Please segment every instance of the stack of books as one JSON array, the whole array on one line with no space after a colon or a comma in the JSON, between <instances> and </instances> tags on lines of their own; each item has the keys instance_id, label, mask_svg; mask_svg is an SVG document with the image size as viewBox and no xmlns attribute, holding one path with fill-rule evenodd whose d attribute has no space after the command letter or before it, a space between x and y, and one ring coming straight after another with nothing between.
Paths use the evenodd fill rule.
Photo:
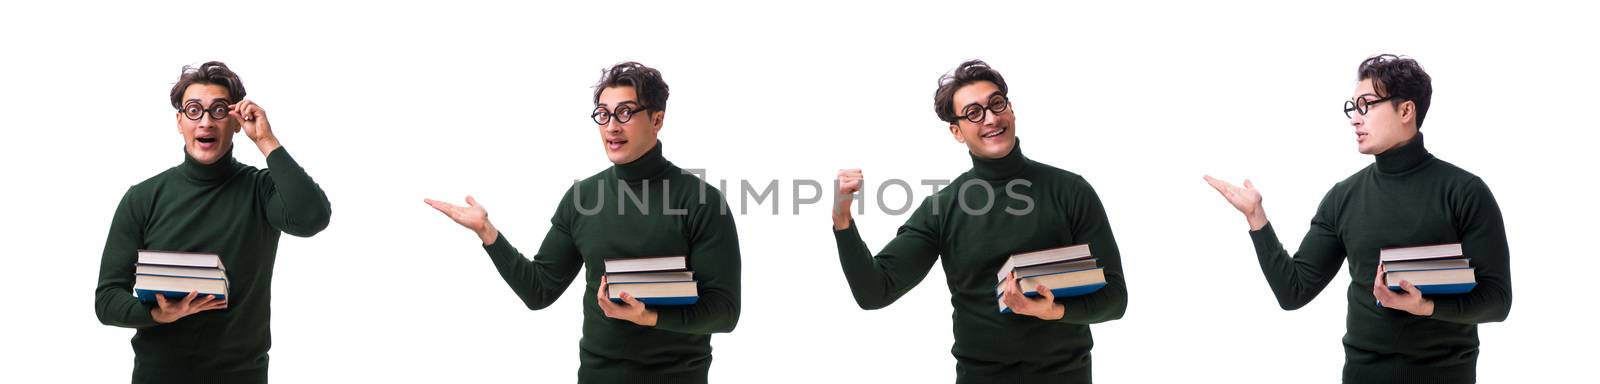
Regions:
<instances>
[{"instance_id":1,"label":"stack of books","mask_svg":"<svg viewBox=\"0 0 1600 384\"><path fill-rule=\"evenodd\" d=\"M1470 259L1464 257L1460 243L1424 246L1380 249L1380 261L1386 270L1385 279L1389 288L1395 291L1402 291L1400 281L1408 281L1424 295L1439 294L1457 294L1471 291L1476 285L1474 268L1470 266Z\"/></svg>"},{"instance_id":2,"label":"stack of books","mask_svg":"<svg viewBox=\"0 0 1600 384\"><path fill-rule=\"evenodd\" d=\"M697 285L693 278L693 272L687 269L686 257L681 256L611 259L604 260L605 274L608 285L608 296L612 302L622 302L621 294L625 292L646 305L687 305L696 303L698 299Z\"/></svg>"},{"instance_id":3,"label":"stack of books","mask_svg":"<svg viewBox=\"0 0 1600 384\"><path fill-rule=\"evenodd\" d=\"M226 299L228 291L228 281L223 264L217 254L139 250L138 255L133 293L140 300L147 303L155 303L158 295L164 296L169 300L181 300L191 292L197 292L196 299L209 295L214 295L216 299Z\"/></svg>"},{"instance_id":4,"label":"stack of books","mask_svg":"<svg viewBox=\"0 0 1600 384\"><path fill-rule=\"evenodd\" d=\"M1049 289L1054 296L1061 297L1084 295L1097 291L1106 285L1104 271L1090 251L1088 244L1082 244L1013 255L1002 266L997 274L997 281L996 295L1001 313L1012 313L1000 297L1006 288L1005 283L1008 277L1014 277L1020 285L1021 290L1025 296L1034 297L1041 295L1036 289L1040 284Z\"/></svg>"}]
</instances>

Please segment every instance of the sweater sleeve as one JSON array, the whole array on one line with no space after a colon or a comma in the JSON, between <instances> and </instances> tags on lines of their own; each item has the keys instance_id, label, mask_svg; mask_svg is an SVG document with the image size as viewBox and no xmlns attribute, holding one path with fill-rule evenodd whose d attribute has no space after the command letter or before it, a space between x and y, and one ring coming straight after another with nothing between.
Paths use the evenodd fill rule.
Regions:
<instances>
[{"instance_id":1,"label":"sweater sleeve","mask_svg":"<svg viewBox=\"0 0 1600 384\"><path fill-rule=\"evenodd\" d=\"M1061 321L1085 325L1120 319L1126 311L1128 295L1118 247L1114 238L1104 206L1091 186L1085 183L1079 191L1070 196L1069 217L1073 238L1087 241L1093 253L1105 270L1106 286L1091 294L1056 299L1066 307Z\"/></svg>"},{"instance_id":2,"label":"sweater sleeve","mask_svg":"<svg viewBox=\"0 0 1600 384\"><path fill-rule=\"evenodd\" d=\"M551 219L551 226L535 256L530 260L512 246L504 234L498 234L495 242L483 246L500 275L530 310L543 309L554 303L573 281L584 263L570 233L570 225L573 217L572 204L573 193L570 189Z\"/></svg>"},{"instance_id":3,"label":"sweater sleeve","mask_svg":"<svg viewBox=\"0 0 1600 384\"><path fill-rule=\"evenodd\" d=\"M862 239L853 221L847 229L834 231L841 264L847 281L855 300L862 309L872 310L888 306L917 285L927 275L938 256L936 224L930 213L933 197L928 197L899 230L896 237L875 257Z\"/></svg>"},{"instance_id":4,"label":"sweater sleeve","mask_svg":"<svg viewBox=\"0 0 1600 384\"><path fill-rule=\"evenodd\" d=\"M1481 179L1472 179L1458 199L1451 202L1456 221L1459 225L1464 256L1470 258L1478 285L1471 291L1463 294L1429 297L1435 302L1432 318L1456 323L1469 324L1503 321L1508 315L1512 300L1512 291L1509 267L1509 254L1504 224L1499 207L1491 192Z\"/></svg>"},{"instance_id":5,"label":"sweater sleeve","mask_svg":"<svg viewBox=\"0 0 1600 384\"><path fill-rule=\"evenodd\" d=\"M118 327L139 328L157 325L150 313L151 307L145 305L132 295L137 253L143 242L142 226L134 214L132 201L134 192L131 187L119 203L112 220L111 227L104 246L95 298L95 312L101 323Z\"/></svg>"},{"instance_id":6,"label":"sweater sleeve","mask_svg":"<svg viewBox=\"0 0 1600 384\"><path fill-rule=\"evenodd\" d=\"M331 205L324 192L289 154L285 147L279 147L267 156L268 169L258 188L259 197L264 201L264 212L270 224L275 228L288 234L301 237L313 236L328 226L331 214Z\"/></svg>"},{"instance_id":7,"label":"sweater sleeve","mask_svg":"<svg viewBox=\"0 0 1600 384\"><path fill-rule=\"evenodd\" d=\"M1261 267L1267 281L1281 307L1286 310L1294 310L1302 307L1311 301L1328 285L1339 270L1346 254L1343 243L1338 237L1333 202L1334 191L1330 191L1324 198L1312 220L1310 228L1292 258L1280 242L1270 222L1250 234Z\"/></svg>"},{"instance_id":8,"label":"sweater sleeve","mask_svg":"<svg viewBox=\"0 0 1600 384\"><path fill-rule=\"evenodd\" d=\"M735 328L740 314L741 258L737 231L732 213L727 211L724 198L713 190L707 204L699 205L687 216L691 249L687 257L696 281L699 298L694 305L653 307L657 314L656 328L680 333L703 334L730 332Z\"/></svg>"}]
</instances>

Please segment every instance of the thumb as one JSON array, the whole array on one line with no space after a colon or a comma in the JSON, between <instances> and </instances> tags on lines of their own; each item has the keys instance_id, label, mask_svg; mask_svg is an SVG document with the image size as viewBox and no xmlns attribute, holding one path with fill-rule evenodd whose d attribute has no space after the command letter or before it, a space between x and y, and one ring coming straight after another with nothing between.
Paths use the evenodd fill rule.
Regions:
<instances>
[{"instance_id":1,"label":"thumb","mask_svg":"<svg viewBox=\"0 0 1600 384\"><path fill-rule=\"evenodd\" d=\"M475 198L470 195L469 194L466 198L466 200L467 204L471 207L478 207L479 205L475 199Z\"/></svg>"},{"instance_id":2,"label":"thumb","mask_svg":"<svg viewBox=\"0 0 1600 384\"><path fill-rule=\"evenodd\" d=\"M1400 284L1402 289L1411 295L1421 295L1420 290L1416 288L1413 284L1406 280L1402 280Z\"/></svg>"},{"instance_id":3,"label":"thumb","mask_svg":"<svg viewBox=\"0 0 1600 384\"><path fill-rule=\"evenodd\" d=\"M623 301L630 306L643 306L642 302L638 301L632 294L627 292L620 293L620 295Z\"/></svg>"},{"instance_id":4,"label":"thumb","mask_svg":"<svg viewBox=\"0 0 1600 384\"><path fill-rule=\"evenodd\" d=\"M1251 181L1252 180L1246 179L1243 184L1246 189L1252 189L1250 190L1256 189Z\"/></svg>"},{"instance_id":5,"label":"thumb","mask_svg":"<svg viewBox=\"0 0 1600 384\"><path fill-rule=\"evenodd\" d=\"M1040 284L1035 288L1046 301L1052 301L1053 303L1054 297L1053 292L1049 288L1042 284Z\"/></svg>"}]
</instances>

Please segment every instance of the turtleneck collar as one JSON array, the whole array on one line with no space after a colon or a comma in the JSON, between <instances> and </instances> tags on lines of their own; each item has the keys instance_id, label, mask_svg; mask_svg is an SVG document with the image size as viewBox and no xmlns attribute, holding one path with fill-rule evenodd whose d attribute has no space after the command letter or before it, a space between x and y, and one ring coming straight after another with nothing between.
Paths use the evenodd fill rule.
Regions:
<instances>
[{"instance_id":1,"label":"turtleneck collar","mask_svg":"<svg viewBox=\"0 0 1600 384\"><path fill-rule=\"evenodd\" d=\"M662 143L658 140L655 146L639 158L626 164L618 164L613 166L614 174L620 179L627 181L634 181L657 177L672 164L662 156Z\"/></svg>"},{"instance_id":2,"label":"turtleneck collar","mask_svg":"<svg viewBox=\"0 0 1600 384\"><path fill-rule=\"evenodd\" d=\"M1013 178L1022 172L1027 163L1027 159L1022 153L1020 146L1020 137L1015 141L1012 151L1004 157L997 159L989 159L983 158L969 152L973 163L973 175L983 180L1003 180Z\"/></svg>"},{"instance_id":3,"label":"turtleneck collar","mask_svg":"<svg viewBox=\"0 0 1600 384\"><path fill-rule=\"evenodd\" d=\"M202 164L191 156L184 149L184 162L178 167L187 178L201 182L211 182L224 180L237 172L241 164L236 161L232 153L232 147L220 158L212 164Z\"/></svg>"},{"instance_id":4,"label":"turtleneck collar","mask_svg":"<svg viewBox=\"0 0 1600 384\"><path fill-rule=\"evenodd\" d=\"M1418 132L1409 142L1376 155L1376 166L1381 173L1392 174L1402 173L1412 170L1434 158L1424 147L1422 132Z\"/></svg>"}]
</instances>

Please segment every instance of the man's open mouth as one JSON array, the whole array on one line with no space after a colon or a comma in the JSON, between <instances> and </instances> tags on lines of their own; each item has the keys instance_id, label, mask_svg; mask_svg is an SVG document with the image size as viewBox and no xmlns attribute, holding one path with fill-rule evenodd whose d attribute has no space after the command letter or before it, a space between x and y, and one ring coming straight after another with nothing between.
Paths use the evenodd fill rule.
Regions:
<instances>
[{"instance_id":1,"label":"man's open mouth","mask_svg":"<svg viewBox=\"0 0 1600 384\"><path fill-rule=\"evenodd\" d=\"M981 135L981 138L986 138L984 139L998 137L1003 134L1009 129L1005 128L1001 128L993 131L989 133Z\"/></svg>"},{"instance_id":2,"label":"man's open mouth","mask_svg":"<svg viewBox=\"0 0 1600 384\"><path fill-rule=\"evenodd\" d=\"M607 147L614 150L619 149L629 141L625 139L608 139L606 141Z\"/></svg>"}]
</instances>

